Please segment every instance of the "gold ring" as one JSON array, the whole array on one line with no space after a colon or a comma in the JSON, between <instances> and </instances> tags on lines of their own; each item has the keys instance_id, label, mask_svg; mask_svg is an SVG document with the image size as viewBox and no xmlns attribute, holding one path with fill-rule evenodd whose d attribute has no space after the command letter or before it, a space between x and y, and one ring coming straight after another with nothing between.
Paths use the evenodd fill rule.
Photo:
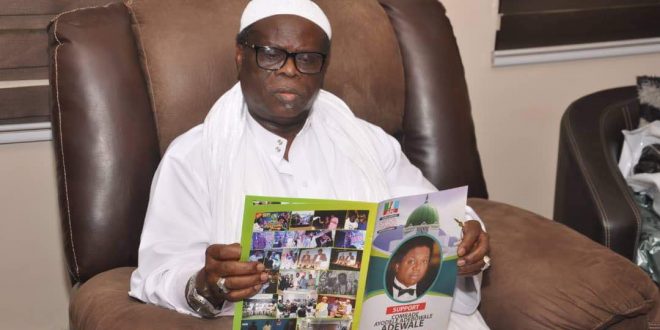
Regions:
<instances>
[{"instance_id":1,"label":"gold ring","mask_svg":"<svg viewBox=\"0 0 660 330\"><path fill-rule=\"evenodd\" d=\"M481 269L481 271L484 271L491 267L491 258L487 255L483 257L484 265Z\"/></svg>"},{"instance_id":2,"label":"gold ring","mask_svg":"<svg viewBox=\"0 0 660 330\"><path fill-rule=\"evenodd\" d=\"M216 283L218 287L222 293L227 294L229 293L229 290L226 288L225 283L225 278L220 277Z\"/></svg>"}]
</instances>

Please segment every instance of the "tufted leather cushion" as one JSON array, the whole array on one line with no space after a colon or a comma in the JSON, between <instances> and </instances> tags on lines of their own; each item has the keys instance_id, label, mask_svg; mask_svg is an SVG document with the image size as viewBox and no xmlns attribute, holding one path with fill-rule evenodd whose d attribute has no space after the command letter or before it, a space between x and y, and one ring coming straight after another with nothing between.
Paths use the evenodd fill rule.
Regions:
<instances>
[{"instance_id":1,"label":"tufted leather cushion","mask_svg":"<svg viewBox=\"0 0 660 330\"><path fill-rule=\"evenodd\" d=\"M245 0L209 0L205 1L151 0L127 1L133 18L133 28L138 39L142 64L150 90L152 107L155 113L162 153L174 138L195 125L202 122L206 114L215 101L236 82L235 53L235 37L238 31L240 15L246 4ZM357 115L382 127L389 133L401 132L404 103L404 84L402 63L395 35L384 11L376 0L343 1L325 0L318 3L326 12L333 27L333 39L329 70L326 77L325 88L341 97Z\"/></svg>"}]
</instances>

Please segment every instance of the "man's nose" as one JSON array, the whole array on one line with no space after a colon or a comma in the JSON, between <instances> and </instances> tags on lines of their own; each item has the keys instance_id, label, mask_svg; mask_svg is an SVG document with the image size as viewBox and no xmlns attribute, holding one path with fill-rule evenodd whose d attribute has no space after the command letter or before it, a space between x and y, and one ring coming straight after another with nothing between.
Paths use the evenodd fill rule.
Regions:
<instances>
[{"instance_id":1,"label":"man's nose","mask_svg":"<svg viewBox=\"0 0 660 330\"><path fill-rule=\"evenodd\" d=\"M292 56L288 56L285 61L284 65L277 72L281 72L286 75L292 77L298 75L298 71L295 65L295 58Z\"/></svg>"}]
</instances>

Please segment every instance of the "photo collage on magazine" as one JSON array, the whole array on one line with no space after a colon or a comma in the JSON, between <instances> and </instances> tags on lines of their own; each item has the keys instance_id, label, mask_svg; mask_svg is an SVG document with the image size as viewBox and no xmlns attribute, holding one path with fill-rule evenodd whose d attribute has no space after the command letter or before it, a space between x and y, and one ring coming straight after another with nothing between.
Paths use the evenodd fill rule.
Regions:
<instances>
[{"instance_id":1,"label":"photo collage on magazine","mask_svg":"<svg viewBox=\"0 0 660 330\"><path fill-rule=\"evenodd\" d=\"M315 318L320 319L352 319L357 291L360 269L363 263L363 250L365 242L368 214L367 210L339 210L327 211L260 212L255 214L249 260L263 263L271 278L262 288L258 294L244 301L242 321L259 320L261 324L269 319Z\"/></svg>"}]
</instances>

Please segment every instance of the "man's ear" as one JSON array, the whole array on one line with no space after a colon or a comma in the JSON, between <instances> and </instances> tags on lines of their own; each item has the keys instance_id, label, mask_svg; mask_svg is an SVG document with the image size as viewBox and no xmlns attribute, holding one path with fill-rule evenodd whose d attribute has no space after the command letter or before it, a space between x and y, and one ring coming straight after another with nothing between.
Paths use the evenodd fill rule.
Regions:
<instances>
[{"instance_id":1,"label":"man's ear","mask_svg":"<svg viewBox=\"0 0 660 330\"><path fill-rule=\"evenodd\" d=\"M237 78L240 73L242 68L243 57L244 55L243 48L241 45L237 44L236 45L235 61L237 72Z\"/></svg>"}]
</instances>

